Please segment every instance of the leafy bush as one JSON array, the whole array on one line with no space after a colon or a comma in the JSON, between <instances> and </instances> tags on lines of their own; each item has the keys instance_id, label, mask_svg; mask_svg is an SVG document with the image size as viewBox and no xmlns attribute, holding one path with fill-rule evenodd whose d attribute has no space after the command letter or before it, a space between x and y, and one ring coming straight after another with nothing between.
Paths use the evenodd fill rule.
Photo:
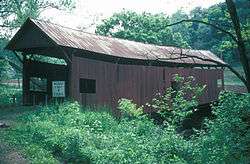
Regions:
<instances>
[{"instance_id":1,"label":"leafy bush","mask_svg":"<svg viewBox=\"0 0 250 164\"><path fill-rule=\"evenodd\" d=\"M196 83L194 77L191 76L186 78L182 77L177 74L176 74L173 79L177 85L176 88L171 87L167 89L165 93L163 94L158 93L157 97L152 100L151 104L147 104L147 105L155 110L164 118L166 124L168 125L172 125L179 126L185 117L194 111L194 108L197 107L198 103L198 97L202 94L205 87L200 85Z\"/></svg>"},{"instance_id":2,"label":"leafy bush","mask_svg":"<svg viewBox=\"0 0 250 164\"><path fill-rule=\"evenodd\" d=\"M118 102L118 108L122 113L125 117L129 117L136 118L143 116L143 107L141 106L142 107L137 107L137 105L130 100L122 98L122 100L121 98Z\"/></svg>"},{"instance_id":3,"label":"leafy bush","mask_svg":"<svg viewBox=\"0 0 250 164\"><path fill-rule=\"evenodd\" d=\"M197 163L248 163L250 160L250 95L239 95L234 93L226 92L220 94L218 104L213 105L212 109L215 116L215 120L207 120L206 124L207 130L199 133L198 137L194 138L193 141L195 143L194 149L196 153L195 159Z\"/></svg>"}]
</instances>

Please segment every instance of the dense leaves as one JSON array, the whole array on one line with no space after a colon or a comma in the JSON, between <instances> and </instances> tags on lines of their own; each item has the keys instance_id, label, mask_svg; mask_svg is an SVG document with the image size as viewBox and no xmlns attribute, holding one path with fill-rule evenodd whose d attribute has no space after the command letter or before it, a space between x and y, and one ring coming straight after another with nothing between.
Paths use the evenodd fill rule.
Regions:
<instances>
[{"instance_id":1,"label":"dense leaves","mask_svg":"<svg viewBox=\"0 0 250 164\"><path fill-rule=\"evenodd\" d=\"M174 85L166 90L163 94L159 94L154 98L150 104L148 102L147 106L148 106L155 111L160 114L163 119L164 117L164 123L168 125L169 126L176 126L176 127L180 126L182 122L187 116L195 111L199 103L199 96L201 96L206 86L201 85L196 82L194 77L192 76L186 78L181 76L177 74L175 74L173 78Z\"/></svg>"},{"instance_id":2,"label":"dense leaves","mask_svg":"<svg viewBox=\"0 0 250 164\"><path fill-rule=\"evenodd\" d=\"M118 121L109 114L105 112L101 112L81 111L79 105L76 103L64 103L66 104L43 107L37 110L37 112L24 116L22 119L23 124L12 130L9 136L12 136L12 142L25 146L29 154L32 154L29 159L34 161L41 160L61 161L72 162L89 162L91 161L95 163L143 163L170 162L167 160L174 161L184 161L190 158L191 154L184 151L188 149L188 144L183 140L181 136L175 134L173 130L165 131L158 126L154 125L152 121L145 118L137 119L130 119L124 118ZM49 154L48 158L44 159L45 155ZM167 152L168 156L164 156ZM41 150L44 152L40 154Z\"/></svg>"},{"instance_id":3,"label":"dense leaves","mask_svg":"<svg viewBox=\"0 0 250 164\"><path fill-rule=\"evenodd\" d=\"M162 45L186 46L186 42L182 38L179 32L175 32L173 36L173 32L170 28L166 27L170 22L169 18L163 14L157 14L155 15L148 13L137 14L136 12L128 11L122 11L124 12L114 14L110 19L104 20L103 24L97 26L96 33L103 35L109 35L115 37L147 43Z\"/></svg>"},{"instance_id":4,"label":"dense leaves","mask_svg":"<svg viewBox=\"0 0 250 164\"><path fill-rule=\"evenodd\" d=\"M163 127L154 124L151 120L146 117L128 117L125 115L119 121L106 112L96 112L85 109L81 109L78 103L74 103L68 102L60 105L56 104L45 107L40 107L34 112L25 115L20 118L18 126L13 128L7 132L5 140L20 146L24 149L27 156L32 162L49 163L58 163L63 161L70 163L174 163L246 163L250 160L249 149L250 133L249 129L250 99L250 95L237 95L233 93L221 93L219 103L213 106L214 119L206 122L204 131L199 131L188 140L186 140L179 134L178 134L173 126ZM126 103L131 104L131 102L126 101Z\"/></svg>"},{"instance_id":5,"label":"dense leaves","mask_svg":"<svg viewBox=\"0 0 250 164\"><path fill-rule=\"evenodd\" d=\"M44 10L53 8L56 9L64 9L64 10L73 8L74 6L74 1L70 0L52 0L54 1L45 0L1 0L0 7L0 27L3 27L9 29L14 29L18 27L23 24L24 21L29 17L34 18L38 18Z\"/></svg>"},{"instance_id":6,"label":"dense leaves","mask_svg":"<svg viewBox=\"0 0 250 164\"><path fill-rule=\"evenodd\" d=\"M196 143L194 144L196 153L196 160L200 163L207 163L209 160L209 163L248 163L250 159L250 102L250 95L240 95L228 92L229 93L225 92L220 95L218 104L213 106L213 114L215 115L215 119L206 122L207 131L200 132L200 135L195 139Z\"/></svg>"},{"instance_id":7,"label":"dense leaves","mask_svg":"<svg viewBox=\"0 0 250 164\"><path fill-rule=\"evenodd\" d=\"M161 45L171 45L185 48L190 47L196 49L201 49L210 50L219 56L223 57L226 62L233 63L238 62L238 56L236 52L236 45L230 37L212 27L202 24L196 22L179 24L174 26L168 27L166 25L177 22L184 19L188 19L199 20L211 23L221 27L225 30L229 31L233 33L233 27L225 3L221 3L210 7L207 9L198 7L194 9L188 14L180 10L169 17L163 14L156 14L156 15L145 13L140 14L129 11L125 11L115 14L111 17L103 21L104 22L97 27L96 33L103 35L108 35L120 38ZM236 4L243 31L244 39L249 40L249 35L250 25L249 27L250 2L246 0L235 1ZM249 44L248 46L248 52L249 50Z\"/></svg>"}]
</instances>

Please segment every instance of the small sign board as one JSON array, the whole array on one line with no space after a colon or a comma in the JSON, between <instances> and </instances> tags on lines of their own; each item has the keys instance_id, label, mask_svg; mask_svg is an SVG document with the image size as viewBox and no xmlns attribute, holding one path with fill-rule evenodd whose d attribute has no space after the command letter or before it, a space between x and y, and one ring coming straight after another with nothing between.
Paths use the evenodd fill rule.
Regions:
<instances>
[{"instance_id":1,"label":"small sign board","mask_svg":"<svg viewBox=\"0 0 250 164\"><path fill-rule=\"evenodd\" d=\"M65 81L52 81L52 97L65 97Z\"/></svg>"}]
</instances>

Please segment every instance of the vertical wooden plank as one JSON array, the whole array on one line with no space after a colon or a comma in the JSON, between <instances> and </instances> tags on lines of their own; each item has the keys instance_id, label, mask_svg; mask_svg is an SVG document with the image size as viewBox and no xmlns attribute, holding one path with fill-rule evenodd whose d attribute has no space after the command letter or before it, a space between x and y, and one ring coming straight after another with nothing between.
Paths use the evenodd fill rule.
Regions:
<instances>
[{"instance_id":1,"label":"vertical wooden plank","mask_svg":"<svg viewBox=\"0 0 250 164\"><path fill-rule=\"evenodd\" d=\"M29 101L30 94L29 91L29 82L28 67L27 58L26 54L23 53L23 73L22 80L23 86L22 84L23 96L23 105L28 105Z\"/></svg>"},{"instance_id":2,"label":"vertical wooden plank","mask_svg":"<svg viewBox=\"0 0 250 164\"><path fill-rule=\"evenodd\" d=\"M211 93L210 89L204 93L206 94L201 98L201 102L205 102L214 98L215 94L214 95L215 80L217 80L212 77L220 71L214 71L210 72L206 70L185 68L175 68L150 66L130 65L124 65L99 61L92 60L78 57L79 63L75 66L79 67L75 71L83 77L87 78L96 79L96 95L95 99L92 95L86 98L86 100L92 103L105 105L112 106L112 108L116 108L117 102L119 98L126 98L131 99L137 103L143 105L148 102L154 97L157 92L163 93L166 88L170 87L172 79L174 74L179 74L186 77L191 75L195 77L199 83L206 84L213 89ZM74 84L79 91L79 85L77 88L77 84ZM115 109L114 112L118 112Z\"/></svg>"},{"instance_id":3,"label":"vertical wooden plank","mask_svg":"<svg viewBox=\"0 0 250 164\"><path fill-rule=\"evenodd\" d=\"M73 62L74 58L72 54L70 57L70 58L72 62L71 63L67 63L68 65L69 71L68 78L69 84L68 82L69 88L69 98L73 98L74 100L74 75L73 68L73 64L74 60Z\"/></svg>"}]
</instances>

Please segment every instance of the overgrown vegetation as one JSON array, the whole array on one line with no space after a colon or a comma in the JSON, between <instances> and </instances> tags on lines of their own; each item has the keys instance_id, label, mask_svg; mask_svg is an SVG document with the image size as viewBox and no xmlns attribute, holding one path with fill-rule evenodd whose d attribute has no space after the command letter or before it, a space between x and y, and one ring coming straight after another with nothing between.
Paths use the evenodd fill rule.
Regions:
<instances>
[{"instance_id":1,"label":"overgrown vegetation","mask_svg":"<svg viewBox=\"0 0 250 164\"><path fill-rule=\"evenodd\" d=\"M21 102L21 89L20 89L16 87L0 84L0 106L5 105L9 105L13 104L13 100L15 96L15 104L17 104Z\"/></svg>"},{"instance_id":2,"label":"overgrown vegetation","mask_svg":"<svg viewBox=\"0 0 250 164\"><path fill-rule=\"evenodd\" d=\"M175 85L169 88L162 94L159 93L152 101L150 104L147 104L150 108L154 110L162 116L164 120L164 124L166 124L169 126L180 126L183 120L194 111L197 109L194 109L198 106L199 102L198 98L200 97L203 92L206 86L205 85L203 86L196 83L194 77L190 76L190 77L185 78L177 74L173 77L173 78Z\"/></svg>"},{"instance_id":3,"label":"overgrown vegetation","mask_svg":"<svg viewBox=\"0 0 250 164\"><path fill-rule=\"evenodd\" d=\"M203 129L197 130L188 138L183 137L177 129L180 125L180 121L184 119L193 107L197 105L195 97L201 92L204 87L193 84L191 78L187 81L180 77L176 78L185 83L186 89L196 92L190 99L186 98L182 89L178 91L174 90L166 92L165 100L160 99L152 101L151 105L155 107L166 117L167 124L157 125L143 112L143 107L138 106L130 100L120 99L118 108L122 111L122 116L118 119L114 117L104 109L98 111L93 109L83 108L76 102L66 102L62 104L54 104L42 107L38 107L35 111L24 114L18 120L16 126L8 130L4 131L5 141L10 143L23 150L29 160L33 163L58 163L62 162L73 163L247 163L250 159L250 130L249 126L250 122L250 95L238 95L228 92L221 93L218 103L213 105L213 109L214 119L205 121ZM174 103L168 108L157 108L169 105L170 96Z\"/></svg>"},{"instance_id":4,"label":"overgrown vegetation","mask_svg":"<svg viewBox=\"0 0 250 164\"><path fill-rule=\"evenodd\" d=\"M205 124L207 129L206 131L204 130L198 133L198 135L192 139L194 145L195 151L195 158L198 163L249 163L250 159L250 99L250 95L239 95L234 93L226 92L220 95L218 104L213 106L213 113L215 116L215 120L207 120Z\"/></svg>"}]
</instances>

